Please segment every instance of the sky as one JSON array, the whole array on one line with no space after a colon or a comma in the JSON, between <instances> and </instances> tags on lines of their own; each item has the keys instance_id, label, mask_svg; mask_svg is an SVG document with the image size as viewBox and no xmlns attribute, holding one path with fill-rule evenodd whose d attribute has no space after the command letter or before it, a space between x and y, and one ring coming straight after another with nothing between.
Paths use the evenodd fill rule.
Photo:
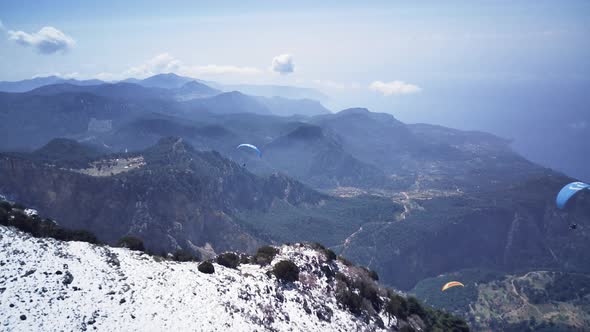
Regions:
<instances>
[{"instance_id":1,"label":"sky","mask_svg":"<svg viewBox=\"0 0 590 332\"><path fill-rule=\"evenodd\" d=\"M334 109L352 106L367 106L378 111L390 111L409 121L420 121L423 116L415 114L416 104L429 105L442 98L452 98L452 89L467 89L473 85L514 84L525 81L562 82L585 82L590 72L590 1L472 1L320 1L259 1L17 1L3 0L0 4L0 80L17 80L46 75L114 80L130 77L144 77L161 72L173 72L202 79L231 83L279 84L312 87L324 92L332 98L326 103Z\"/></svg>"}]
</instances>

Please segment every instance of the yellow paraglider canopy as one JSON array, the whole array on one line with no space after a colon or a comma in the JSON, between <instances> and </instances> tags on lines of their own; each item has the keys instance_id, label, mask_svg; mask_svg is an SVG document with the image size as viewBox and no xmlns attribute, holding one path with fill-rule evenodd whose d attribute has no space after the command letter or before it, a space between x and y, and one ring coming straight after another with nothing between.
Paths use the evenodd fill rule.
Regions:
<instances>
[{"instance_id":1,"label":"yellow paraglider canopy","mask_svg":"<svg viewBox=\"0 0 590 332\"><path fill-rule=\"evenodd\" d=\"M460 282L456 281L452 281L447 283L442 287L441 291L444 291L450 288L458 286L465 287L463 286L465 285Z\"/></svg>"}]
</instances>

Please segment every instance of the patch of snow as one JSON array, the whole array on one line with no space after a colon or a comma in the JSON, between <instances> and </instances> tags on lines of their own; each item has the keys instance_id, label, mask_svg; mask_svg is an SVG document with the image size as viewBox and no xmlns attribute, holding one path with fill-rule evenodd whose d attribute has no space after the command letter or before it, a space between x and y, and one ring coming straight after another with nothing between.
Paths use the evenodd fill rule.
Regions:
<instances>
[{"instance_id":1,"label":"patch of snow","mask_svg":"<svg viewBox=\"0 0 590 332\"><path fill-rule=\"evenodd\" d=\"M34 216L38 215L38 211L34 209L26 208L24 211L25 214L30 217L30 216Z\"/></svg>"},{"instance_id":2,"label":"patch of snow","mask_svg":"<svg viewBox=\"0 0 590 332\"><path fill-rule=\"evenodd\" d=\"M156 261L154 257L127 249L93 245L82 242L65 242L44 238L40 239L0 225L0 330L19 331L101 330L108 331L253 331L271 330L280 331L384 331L373 324L365 322L339 306L325 276L316 274L321 253L305 246L296 245L282 246L273 263L289 258L301 268L300 281L284 285L268 273L272 267L244 264L236 270L214 264L215 274L203 274L197 270L198 263L188 262ZM337 263L337 269L347 269L344 265ZM321 318L324 313L331 318Z\"/></svg>"}]
</instances>

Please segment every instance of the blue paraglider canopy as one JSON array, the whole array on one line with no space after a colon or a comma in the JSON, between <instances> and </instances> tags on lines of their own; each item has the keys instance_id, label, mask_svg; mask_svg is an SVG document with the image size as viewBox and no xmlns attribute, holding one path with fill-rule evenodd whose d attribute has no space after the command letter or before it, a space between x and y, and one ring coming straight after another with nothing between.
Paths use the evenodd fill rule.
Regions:
<instances>
[{"instance_id":1,"label":"blue paraglider canopy","mask_svg":"<svg viewBox=\"0 0 590 332\"><path fill-rule=\"evenodd\" d=\"M257 154L260 159L262 155L262 152L255 146L251 144L239 144L236 149L244 148L248 148L254 150Z\"/></svg>"},{"instance_id":2,"label":"blue paraglider canopy","mask_svg":"<svg viewBox=\"0 0 590 332\"><path fill-rule=\"evenodd\" d=\"M570 198L580 191L586 189L590 189L590 184L585 183L581 182L573 182L564 186L557 195L556 202L558 208L563 209Z\"/></svg>"}]
</instances>

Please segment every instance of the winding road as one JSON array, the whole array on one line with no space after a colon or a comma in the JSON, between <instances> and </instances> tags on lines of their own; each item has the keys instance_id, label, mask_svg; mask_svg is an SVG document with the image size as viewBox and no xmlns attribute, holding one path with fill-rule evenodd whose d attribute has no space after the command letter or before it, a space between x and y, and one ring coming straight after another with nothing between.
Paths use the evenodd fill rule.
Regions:
<instances>
[{"instance_id":1,"label":"winding road","mask_svg":"<svg viewBox=\"0 0 590 332\"><path fill-rule=\"evenodd\" d=\"M409 206L410 198L407 192L401 192L401 193L404 197L404 198L401 202L404 208L404 210L400 215L398 221L405 220L406 218L409 214L410 210Z\"/></svg>"}]
</instances>

